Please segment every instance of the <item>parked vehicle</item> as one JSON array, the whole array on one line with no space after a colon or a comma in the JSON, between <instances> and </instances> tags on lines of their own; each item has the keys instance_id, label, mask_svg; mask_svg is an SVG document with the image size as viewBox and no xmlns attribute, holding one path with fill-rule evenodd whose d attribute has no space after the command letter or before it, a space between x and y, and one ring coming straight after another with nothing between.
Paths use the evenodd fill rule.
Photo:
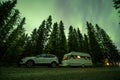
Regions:
<instances>
[{"instance_id":1,"label":"parked vehicle","mask_svg":"<svg viewBox=\"0 0 120 80\"><path fill-rule=\"evenodd\" d=\"M64 55L62 62L62 66L82 66L83 67L88 66L92 66L92 62L91 57L89 54L80 52L71 52L69 53Z\"/></svg>"},{"instance_id":2,"label":"parked vehicle","mask_svg":"<svg viewBox=\"0 0 120 80\"><path fill-rule=\"evenodd\" d=\"M59 63L58 60L57 56L56 56L52 54L41 54L39 55L30 57L26 57L21 59L20 64L24 64L28 67L30 67L36 64L40 64L45 65L43 64L47 65L50 65L52 67L56 67L58 64Z\"/></svg>"}]
</instances>

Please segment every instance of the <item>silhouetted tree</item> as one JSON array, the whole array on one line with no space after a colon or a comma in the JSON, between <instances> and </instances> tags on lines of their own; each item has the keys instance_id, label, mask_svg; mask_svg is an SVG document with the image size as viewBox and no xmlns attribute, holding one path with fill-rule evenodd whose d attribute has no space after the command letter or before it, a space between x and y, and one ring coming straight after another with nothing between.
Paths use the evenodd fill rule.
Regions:
<instances>
[{"instance_id":1,"label":"silhouetted tree","mask_svg":"<svg viewBox=\"0 0 120 80\"><path fill-rule=\"evenodd\" d=\"M39 31L35 28L32 33L30 38L27 43L26 47L25 51L26 49L25 53L28 55L34 55L38 54L37 51L37 47L36 49L37 45L38 32L36 31Z\"/></svg>"},{"instance_id":2,"label":"silhouetted tree","mask_svg":"<svg viewBox=\"0 0 120 80\"><path fill-rule=\"evenodd\" d=\"M58 42L59 46L58 44L59 50L58 55L59 53L59 59L61 60L63 56L67 51L67 44L66 37L64 31L64 25L62 21L60 21L59 26L59 35L58 33L59 37L59 41Z\"/></svg>"},{"instance_id":3,"label":"silhouetted tree","mask_svg":"<svg viewBox=\"0 0 120 80\"><path fill-rule=\"evenodd\" d=\"M84 35L83 39L84 37L83 42L83 52L90 53L89 50L89 42L88 37L85 33Z\"/></svg>"},{"instance_id":4,"label":"silhouetted tree","mask_svg":"<svg viewBox=\"0 0 120 80\"><path fill-rule=\"evenodd\" d=\"M114 63L118 61L119 59L119 54L117 48L110 38L108 34L96 24L96 27L98 35L97 34L98 38L98 41L102 50L103 56L104 54L104 59L107 58L110 62Z\"/></svg>"},{"instance_id":5,"label":"silhouetted tree","mask_svg":"<svg viewBox=\"0 0 120 80\"><path fill-rule=\"evenodd\" d=\"M27 42L30 44L27 44L26 51L27 54L31 55L35 55L40 54L44 52L47 41L48 41L51 30L52 21L52 17L50 15L46 21L44 20L41 25L40 25L38 29L35 28L32 33L30 40Z\"/></svg>"},{"instance_id":6,"label":"silhouetted tree","mask_svg":"<svg viewBox=\"0 0 120 80\"><path fill-rule=\"evenodd\" d=\"M73 44L74 44L73 37L73 27L71 25L69 28L68 41L68 52L74 51L73 48L74 47Z\"/></svg>"},{"instance_id":7,"label":"silhouetted tree","mask_svg":"<svg viewBox=\"0 0 120 80\"><path fill-rule=\"evenodd\" d=\"M6 50L6 44L7 46L6 41L6 39L10 33L9 34L10 30L12 30L13 27L16 22L17 18L19 13L17 9L16 11L14 8L17 2L16 0L12 0L14 1L10 1L0 2L0 62L2 58L2 57L4 54Z\"/></svg>"},{"instance_id":8,"label":"silhouetted tree","mask_svg":"<svg viewBox=\"0 0 120 80\"><path fill-rule=\"evenodd\" d=\"M77 51L82 52L83 50L83 37L81 33L80 32L79 27L76 32L76 28L75 30L71 25L69 28L68 42L68 48L69 52L74 51L79 52Z\"/></svg>"},{"instance_id":9,"label":"silhouetted tree","mask_svg":"<svg viewBox=\"0 0 120 80\"><path fill-rule=\"evenodd\" d=\"M47 36L45 34L45 29L46 31L45 24L45 19L40 26L37 32L37 36L38 34L36 41L36 46L34 48L36 49L36 53L34 54L39 54L43 53L44 45L45 45L45 41Z\"/></svg>"},{"instance_id":10,"label":"silhouetted tree","mask_svg":"<svg viewBox=\"0 0 120 80\"><path fill-rule=\"evenodd\" d=\"M25 47L27 42L28 36L28 34L25 34L24 31L16 42L16 46L15 44L14 49L12 57L14 56L14 63L19 64L21 59L24 57L25 57L24 50L25 52Z\"/></svg>"},{"instance_id":11,"label":"silhouetted tree","mask_svg":"<svg viewBox=\"0 0 120 80\"><path fill-rule=\"evenodd\" d=\"M15 10L15 13L11 16L10 17L10 18L7 22L6 20L6 25L5 23L3 30L2 28L1 32L0 36L1 34L1 39L4 41L6 41L6 39L9 35L11 31L12 31L14 26L16 25L18 21L17 21L19 18L19 11L17 10Z\"/></svg>"},{"instance_id":12,"label":"silhouetted tree","mask_svg":"<svg viewBox=\"0 0 120 80\"><path fill-rule=\"evenodd\" d=\"M92 24L87 22L87 27L89 40L90 48L90 53L92 57L93 63L96 64L103 62L102 61L102 59L101 56L102 58L101 49L98 42L97 42L95 29L94 28Z\"/></svg>"},{"instance_id":13,"label":"silhouetted tree","mask_svg":"<svg viewBox=\"0 0 120 80\"><path fill-rule=\"evenodd\" d=\"M84 48L83 50L83 37L78 27L77 31L78 37L77 35L78 39L78 49L79 47L78 51L80 52L83 52Z\"/></svg>"},{"instance_id":14,"label":"silhouetted tree","mask_svg":"<svg viewBox=\"0 0 120 80\"><path fill-rule=\"evenodd\" d=\"M11 63L13 63L17 56L18 55L20 54L16 53L17 50L17 46L15 45L19 44L17 42L24 33L24 29L23 26L25 23L25 18L22 19L22 20L17 27L17 28L12 31L12 33L11 33L6 41L7 47L6 52L4 54L3 58L4 62L9 63L13 62ZM20 50L20 52L21 52L21 51Z\"/></svg>"},{"instance_id":15,"label":"silhouetted tree","mask_svg":"<svg viewBox=\"0 0 120 80\"><path fill-rule=\"evenodd\" d=\"M50 15L47 20L46 23L46 29L49 29L45 31L48 31L46 32L48 35L49 37L49 34L51 31L52 26L51 28L52 24L52 16Z\"/></svg>"},{"instance_id":16,"label":"silhouetted tree","mask_svg":"<svg viewBox=\"0 0 120 80\"><path fill-rule=\"evenodd\" d=\"M58 43L59 39L58 30L58 26L57 22L55 23L54 23L52 31L50 37L46 46L46 52L48 52L52 54L54 54L58 56L59 56L58 53L58 45L59 47Z\"/></svg>"},{"instance_id":17,"label":"silhouetted tree","mask_svg":"<svg viewBox=\"0 0 120 80\"><path fill-rule=\"evenodd\" d=\"M74 45L73 50L77 52L80 50L79 40L77 32L75 28L74 27L73 34L73 43L74 41L73 45L73 47Z\"/></svg>"}]
</instances>

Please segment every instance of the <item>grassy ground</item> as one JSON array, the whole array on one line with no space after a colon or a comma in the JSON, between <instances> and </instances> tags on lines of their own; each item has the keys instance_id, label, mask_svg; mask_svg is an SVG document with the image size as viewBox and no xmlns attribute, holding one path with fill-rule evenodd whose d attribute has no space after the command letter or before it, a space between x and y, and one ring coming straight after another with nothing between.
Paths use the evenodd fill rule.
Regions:
<instances>
[{"instance_id":1,"label":"grassy ground","mask_svg":"<svg viewBox=\"0 0 120 80\"><path fill-rule=\"evenodd\" d=\"M0 67L1 74L0 75L0 80L120 80L120 68L116 67L112 68L114 67L106 68L108 67L104 68L69 68L71 67L67 68L56 68L40 67L27 68L21 67Z\"/></svg>"}]
</instances>

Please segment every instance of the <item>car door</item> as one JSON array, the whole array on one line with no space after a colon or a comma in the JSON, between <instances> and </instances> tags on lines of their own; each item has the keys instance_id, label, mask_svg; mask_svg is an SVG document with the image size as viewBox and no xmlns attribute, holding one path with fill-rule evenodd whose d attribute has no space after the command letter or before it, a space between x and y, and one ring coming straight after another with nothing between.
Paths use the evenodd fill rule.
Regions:
<instances>
[{"instance_id":1,"label":"car door","mask_svg":"<svg viewBox=\"0 0 120 80\"><path fill-rule=\"evenodd\" d=\"M42 64L46 63L46 54L41 54L36 58L36 62L40 64Z\"/></svg>"},{"instance_id":2,"label":"car door","mask_svg":"<svg viewBox=\"0 0 120 80\"><path fill-rule=\"evenodd\" d=\"M45 63L51 63L53 61L55 56L54 56L50 54L46 54L45 59L46 57Z\"/></svg>"}]
</instances>

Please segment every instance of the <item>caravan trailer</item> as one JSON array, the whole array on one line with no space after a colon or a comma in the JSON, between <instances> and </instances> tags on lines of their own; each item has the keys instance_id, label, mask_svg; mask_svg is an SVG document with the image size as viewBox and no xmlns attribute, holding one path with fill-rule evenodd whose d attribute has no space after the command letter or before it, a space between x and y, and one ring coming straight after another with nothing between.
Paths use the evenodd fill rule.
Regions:
<instances>
[{"instance_id":1,"label":"caravan trailer","mask_svg":"<svg viewBox=\"0 0 120 80\"><path fill-rule=\"evenodd\" d=\"M83 67L88 66L92 66L93 65L92 62L91 57L88 53L78 52L71 52L69 53L64 55L63 58L62 62L62 66L82 66Z\"/></svg>"}]
</instances>

